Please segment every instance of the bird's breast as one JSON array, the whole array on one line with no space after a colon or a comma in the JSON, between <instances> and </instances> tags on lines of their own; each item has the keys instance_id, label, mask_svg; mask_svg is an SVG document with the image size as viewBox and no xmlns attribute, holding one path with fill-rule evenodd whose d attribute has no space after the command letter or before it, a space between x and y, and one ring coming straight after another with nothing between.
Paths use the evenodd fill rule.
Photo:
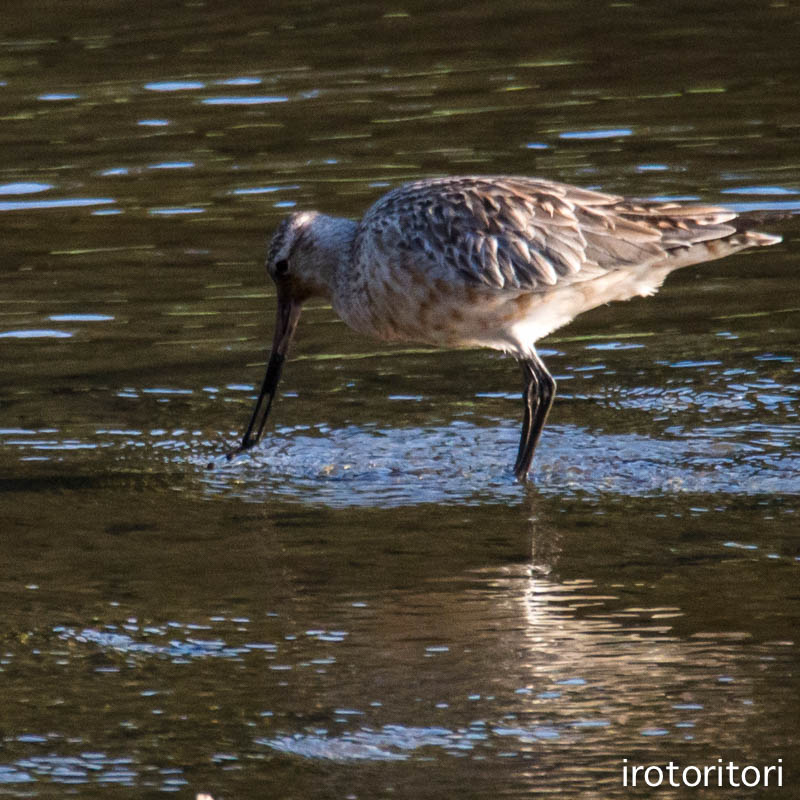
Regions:
<instances>
[{"instance_id":1,"label":"bird's breast","mask_svg":"<svg viewBox=\"0 0 800 800\"><path fill-rule=\"evenodd\" d=\"M415 341L443 347L483 346L509 350L510 332L517 323L528 315L540 299L536 294L518 291L497 291L487 287L471 285L461 280L451 280L416 269L374 269L369 276L356 276L333 300L334 309L350 327L357 331L385 341Z\"/></svg>"},{"instance_id":2,"label":"bird's breast","mask_svg":"<svg viewBox=\"0 0 800 800\"><path fill-rule=\"evenodd\" d=\"M526 354L539 339L568 323L579 314L608 302L653 293L675 266L666 262L657 266L642 265L634 268L587 273L582 281L566 282L538 291L518 289L500 289L469 283L455 275L450 279L415 268L374 269L368 274L355 275L334 297L333 307L346 323L356 331L387 341L415 341L443 347L487 347L519 354Z\"/></svg>"}]
</instances>

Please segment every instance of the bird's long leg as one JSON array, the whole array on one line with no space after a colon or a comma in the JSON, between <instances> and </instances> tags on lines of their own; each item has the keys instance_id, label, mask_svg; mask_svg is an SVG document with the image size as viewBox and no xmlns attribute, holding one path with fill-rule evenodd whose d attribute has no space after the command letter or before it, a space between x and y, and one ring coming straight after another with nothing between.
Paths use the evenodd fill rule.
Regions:
<instances>
[{"instance_id":1,"label":"bird's long leg","mask_svg":"<svg viewBox=\"0 0 800 800\"><path fill-rule=\"evenodd\" d=\"M526 481L534 453L547 417L553 402L556 390L556 382L534 350L529 358L520 360L524 382L523 396L524 410L522 431L518 453L514 468L514 472L518 480L522 482Z\"/></svg>"}]
</instances>

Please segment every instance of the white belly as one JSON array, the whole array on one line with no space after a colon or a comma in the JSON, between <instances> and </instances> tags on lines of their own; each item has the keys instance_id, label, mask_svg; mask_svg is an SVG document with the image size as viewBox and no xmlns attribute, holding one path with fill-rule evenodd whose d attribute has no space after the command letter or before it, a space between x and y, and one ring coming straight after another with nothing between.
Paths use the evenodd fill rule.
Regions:
<instances>
[{"instance_id":1,"label":"white belly","mask_svg":"<svg viewBox=\"0 0 800 800\"><path fill-rule=\"evenodd\" d=\"M541 291L499 290L457 282L453 283L412 270L383 270L351 286L334 301L334 309L350 327L357 331L387 341L415 341L443 347L487 347L523 355L532 349L536 341L571 321L579 314L608 302L654 293L674 265L657 266L618 269L568 284L558 284Z\"/></svg>"}]
</instances>

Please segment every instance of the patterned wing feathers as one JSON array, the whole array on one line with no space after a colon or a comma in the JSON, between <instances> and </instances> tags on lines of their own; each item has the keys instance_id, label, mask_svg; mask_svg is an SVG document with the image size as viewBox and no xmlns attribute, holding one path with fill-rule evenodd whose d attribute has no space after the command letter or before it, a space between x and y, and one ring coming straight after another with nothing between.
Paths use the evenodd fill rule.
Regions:
<instances>
[{"instance_id":1,"label":"patterned wing feathers","mask_svg":"<svg viewBox=\"0 0 800 800\"><path fill-rule=\"evenodd\" d=\"M467 282L499 289L510 288L537 291L556 284L590 277L602 271L665 259L670 251L733 235L737 230L730 223L737 215L730 210L711 206L684 206L673 203L641 203L564 184L525 178L471 178L430 179L408 184L388 193L367 212L360 226L361 257L370 257L362 248L370 242L387 256L394 248L425 261L426 269L433 269L439 277Z\"/></svg>"}]
</instances>

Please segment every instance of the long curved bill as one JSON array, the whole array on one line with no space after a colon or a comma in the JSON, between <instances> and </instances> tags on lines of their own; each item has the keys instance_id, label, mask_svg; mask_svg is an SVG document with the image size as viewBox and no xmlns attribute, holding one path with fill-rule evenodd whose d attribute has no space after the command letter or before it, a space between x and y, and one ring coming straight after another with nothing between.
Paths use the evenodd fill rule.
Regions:
<instances>
[{"instance_id":1,"label":"long curved bill","mask_svg":"<svg viewBox=\"0 0 800 800\"><path fill-rule=\"evenodd\" d=\"M227 454L226 459L230 460L240 453L249 449L258 443L262 435L277 389L286 355L300 316L302 305L301 303L279 292L276 321L272 348L261 390L249 423L238 448Z\"/></svg>"}]
</instances>

